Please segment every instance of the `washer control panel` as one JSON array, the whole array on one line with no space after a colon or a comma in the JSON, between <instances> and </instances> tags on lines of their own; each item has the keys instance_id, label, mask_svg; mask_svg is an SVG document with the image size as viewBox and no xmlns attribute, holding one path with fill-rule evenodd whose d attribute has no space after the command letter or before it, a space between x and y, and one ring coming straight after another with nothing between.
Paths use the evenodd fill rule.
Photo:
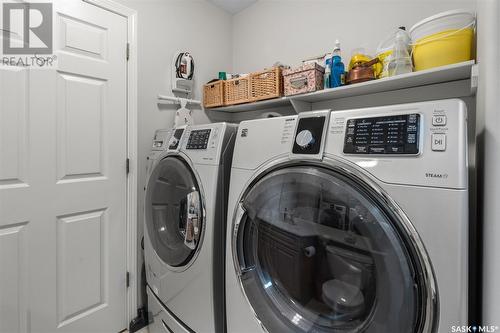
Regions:
<instances>
[{"instance_id":1,"label":"washer control panel","mask_svg":"<svg viewBox=\"0 0 500 333\"><path fill-rule=\"evenodd\" d=\"M191 130L189 138L186 147L186 149L191 150L191 149L202 150L207 149L211 132L211 129L201 129L199 130Z\"/></svg>"},{"instance_id":2,"label":"washer control panel","mask_svg":"<svg viewBox=\"0 0 500 333\"><path fill-rule=\"evenodd\" d=\"M468 187L468 151L467 126L467 108L465 103L458 99L448 99L423 102L374 107L350 110L343 110L332 112L325 150L327 154L344 158L366 170L380 181L384 183L456 189L463 189Z\"/></svg>"},{"instance_id":3,"label":"washer control panel","mask_svg":"<svg viewBox=\"0 0 500 333\"><path fill-rule=\"evenodd\" d=\"M347 119L343 153L348 154L394 154L415 155L419 153L419 145L420 121L421 117L419 113L410 114L378 117Z\"/></svg>"}]
</instances>

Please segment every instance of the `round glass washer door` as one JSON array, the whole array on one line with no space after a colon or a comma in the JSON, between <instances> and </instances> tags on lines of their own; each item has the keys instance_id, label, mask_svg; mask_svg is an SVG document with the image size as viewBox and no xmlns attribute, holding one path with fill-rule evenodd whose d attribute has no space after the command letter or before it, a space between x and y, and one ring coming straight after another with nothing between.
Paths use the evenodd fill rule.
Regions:
<instances>
[{"instance_id":1,"label":"round glass washer door","mask_svg":"<svg viewBox=\"0 0 500 333\"><path fill-rule=\"evenodd\" d=\"M269 333L288 332L367 332L372 333L403 332L407 333L422 332L428 313L435 309L427 309L427 297L438 297L429 295L419 259L427 254L418 252L400 226L400 220L390 212L369 188L347 174L317 166L290 166L270 173L255 184L246 194L241 203L242 216L233 243L233 251L237 273L246 296L260 322Z\"/></svg>"},{"instance_id":2,"label":"round glass washer door","mask_svg":"<svg viewBox=\"0 0 500 333\"><path fill-rule=\"evenodd\" d=\"M204 226L202 205L199 187L196 178L188 164L179 157L170 156L165 158L158 163L150 176L147 188L145 204L145 215L147 231L153 247L158 256L168 265L172 267L182 267L187 265L194 257L200 244Z\"/></svg>"}]
</instances>

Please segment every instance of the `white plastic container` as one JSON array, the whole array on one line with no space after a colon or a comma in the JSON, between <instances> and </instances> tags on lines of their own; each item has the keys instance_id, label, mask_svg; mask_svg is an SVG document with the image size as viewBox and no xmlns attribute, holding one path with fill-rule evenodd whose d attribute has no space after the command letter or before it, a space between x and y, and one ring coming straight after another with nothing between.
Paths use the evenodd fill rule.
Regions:
<instances>
[{"instance_id":1,"label":"white plastic container","mask_svg":"<svg viewBox=\"0 0 500 333\"><path fill-rule=\"evenodd\" d=\"M427 18L414 25L409 31L412 41L413 57L415 70L423 70L432 68L470 60L474 59L474 39L475 15L469 11L463 10L450 10Z\"/></svg>"},{"instance_id":2,"label":"white plastic container","mask_svg":"<svg viewBox=\"0 0 500 333\"><path fill-rule=\"evenodd\" d=\"M475 14L465 10L458 9L444 12L431 16L415 24L409 31L413 43L417 43L421 39L440 32L451 30L460 30L475 26Z\"/></svg>"}]
</instances>

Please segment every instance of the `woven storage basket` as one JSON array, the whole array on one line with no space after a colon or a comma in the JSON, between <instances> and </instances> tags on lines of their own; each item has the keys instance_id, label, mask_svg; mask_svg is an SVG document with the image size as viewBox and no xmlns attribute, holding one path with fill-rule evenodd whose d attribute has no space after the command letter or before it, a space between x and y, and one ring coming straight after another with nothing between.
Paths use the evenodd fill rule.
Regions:
<instances>
[{"instance_id":1,"label":"woven storage basket","mask_svg":"<svg viewBox=\"0 0 500 333\"><path fill-rule=\"evenodd\" d=\"M270 99L279 97L283 95L283 82L282 69L278 67L273 68L269 69L263 71L257 72L251 74L251 93L250 98L252 101L256 101Z\"/></svg>"},{"instance_id":2,"label":"woven storage basket","mask_svg":"<svg viewBox=\"0 0 500 333\"><path fill-rule=\"evenodd\" d=\"M232 105L250 102L250 76L246 77L238 78L225 81L224 80L225 105Z\"/></svg>"},{"instance_id":3,"label":"woven storage basket","mask_svg":"<svg viewBox=\"0 0 500 333\"><path fill-rule=\"evenodd\" d=\"M203 104L205 108L210 108L217 107L225 105L224 102L224 81L218 81L204 85Z\"/></svg>"}]
</instances>

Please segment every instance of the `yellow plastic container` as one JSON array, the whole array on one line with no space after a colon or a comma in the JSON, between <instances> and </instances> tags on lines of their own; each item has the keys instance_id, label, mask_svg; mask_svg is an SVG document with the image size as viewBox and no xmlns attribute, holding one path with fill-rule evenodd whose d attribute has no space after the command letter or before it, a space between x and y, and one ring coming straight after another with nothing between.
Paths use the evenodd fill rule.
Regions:
<instances>
[{"instance_id":1,"label":"yellow plastic container","mask_svg":"<svg viewBox=\"0 0 500 333\"><path fill-rule=\"evenodd\" d=\"M413 54L414 66L416 71L467 61L473 59L474 30L470 27L462 30L449 30L434 34L416 41L413 46Z\"/></svg>"},{"instance_id":2,"label":"yellow plastic container","mask_svg":"<svg viewBox=\"0 0 500 333\"><path fill-rule=\"evenodd\" d=\"M438 14L428 18L418 23L410 29L410 33L412 41L413 60L415 71L423 70L446 65L467 61L474 59L474 50L473 52L475 18L474 14L466 11L455 10Z\"/></svg>"}]
</instances>

